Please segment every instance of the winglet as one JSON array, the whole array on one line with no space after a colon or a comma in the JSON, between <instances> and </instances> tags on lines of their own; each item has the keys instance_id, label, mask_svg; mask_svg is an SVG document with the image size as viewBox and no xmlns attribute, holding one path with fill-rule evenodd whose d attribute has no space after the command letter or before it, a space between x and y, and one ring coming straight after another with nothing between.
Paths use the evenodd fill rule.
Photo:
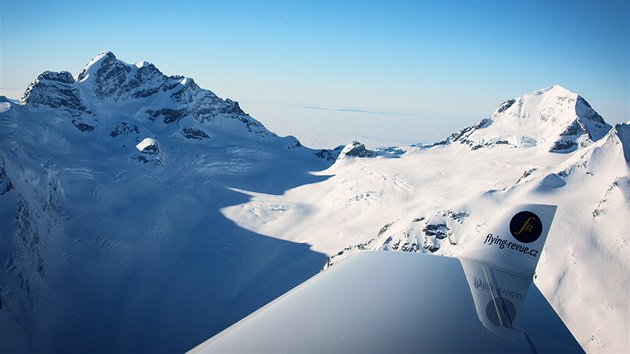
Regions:
<instances>
[{"instance_id":1,"label":"winglet","mask_svg":"<svg viewBox=\"0 0 630 354\"><path fill-rule=\"evenodd\" d=\"M512 208L501 217L489 229L470 245L468 250L457 256L461 259L478 261L494 268L500 269L531 281L542 250L548 235L557 207L553 205L533 204L524 204Z\"/></svg>"}]
</instances>

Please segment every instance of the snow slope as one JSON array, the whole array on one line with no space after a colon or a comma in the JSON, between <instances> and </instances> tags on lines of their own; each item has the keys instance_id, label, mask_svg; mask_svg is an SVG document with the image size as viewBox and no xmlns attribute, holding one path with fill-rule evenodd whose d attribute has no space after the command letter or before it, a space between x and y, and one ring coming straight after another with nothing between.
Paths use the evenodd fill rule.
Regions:
<instances>
[{"instance_id":1,"label":"snow slope","mask_svg":"<svg viewBox=\"0 0 630 354\"><path fill-rule=\"evenodd\" d=\"M536 282L587 352L626 352L628 348L628 295L630 291L628 250L630 223L629 162L630 124L617 125L603 137L587 129L573 153L551 153L548 148L557 135L543 130L546 144L490 144L479 149L453 142L427 147L412 147L382 150L376 158L342 158L321 175L334 175L326 181L293 189L280 196L253 193L251 202L223 209L223 213L243 227L267 235L279 235L286 240L309 243L314 249L330 256L324 269L354 253L366 250L383 250L458 255L506 206L529 202L558 205L558 211L538 271ZM516 136L542 122L539 115L518 118L532 121L487 131L484 140L495 141L506 136ZM566 92L556 87L543 92L536 102L565 102ZM565 110L579 110L580 100L573 100L576 108L564 107ZM519 109L530 112L537 110L525 104ZM527 102L531 94L514 101ZM282 213L270 211L282 205ZM556 133L568 128L557 125ZM588 136L600 139L590 144ZM555 117L546 115L551 122ZM565 120L569 127L573 121Z\"/></svg>"},{"instance_id":2,"label":"snow slope","mask_svg":"<svg viewBox=\"0 0 630 354\"><path fill-rule=\"evenodd\" d=\"M357 142L331 150L311 150L292 137L279 137L241 110L237 102L222 99L182 76L165 76L151 63L126 64L106 51L95 57L75 78L69 72L44 72L29 87L19 103L0 101L0 346L10 352L150 352L180 352L191 348L313 275L356 252L370 249L457 255L507 206L525 203L558 204L558 211L537 271L536 283L587 352L627 352L628 326L630 195L630 124L611 127L579 96L557 85L503 103L489 118L433 146L398 147L372 151Z\"/></svg>"},{"instance_id":3,"label":"snow slope","mask_svg":"<svg viewBox=\"0 0 630 354\"><path fill-rule=\"evenodd\" d=\"M247 202L248 196L233 191L233 187L278 195L288 189L327 178L309 173L327 168L333 162L318 157L292 137L280 138L240 110L236 102L223 100L184 77L165 77L152 64L127 65L108 52L95 57L76 80L68 73L43 72L27 90L20 105L13 105L0 115L0 292L0 346L3 352L114 353L185 351L310 277L320 269L327 256L310 250L310 246L266 237L239 227L219 213L220 208Z\"/></svg>"}]
</instances>

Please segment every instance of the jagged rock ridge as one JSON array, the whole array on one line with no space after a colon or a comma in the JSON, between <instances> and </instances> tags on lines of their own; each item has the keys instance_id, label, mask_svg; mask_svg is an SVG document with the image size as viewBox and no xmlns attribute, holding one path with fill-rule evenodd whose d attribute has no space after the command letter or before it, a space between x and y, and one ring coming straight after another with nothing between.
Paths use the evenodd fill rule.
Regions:
<instances>
[{"instance_id":1,"label":"jagged rock ridge","mask_svg":"<svg viewBox=\"0 0 630 354\"><path fill-rule=\"evenodd\" d=\"M88 63L75 80L69 72L43 72L35 81L30 84L21 100L22 104L38 108L45 107L61 111L74 118L73 122L78 129L85 132L92 131L111 111L97 108L104 102L109 102L109 108L119 106L125 108L131 103L136 104L136 118L141 121L160 121L165 124L173 124L191 116L198 123L215 123L213 128L235 125L230 121L236 121L245 126L248 131L262 137L275 136L260 123L242 111L237 102L227 99L223 100L210 91L200 88L192 79L181 76L166 76L152 64L146 62L130 65L118 60L112 52L107 51L98 55Z\"/></svg>"}]
</instances>

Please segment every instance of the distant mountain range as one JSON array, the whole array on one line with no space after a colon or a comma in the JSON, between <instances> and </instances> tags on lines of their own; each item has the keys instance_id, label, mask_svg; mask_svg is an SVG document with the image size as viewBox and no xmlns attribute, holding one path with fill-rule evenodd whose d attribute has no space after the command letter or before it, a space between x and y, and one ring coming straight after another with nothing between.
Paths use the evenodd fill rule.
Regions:
<instances>
[{"instance_id":1,"label":"distant mountain range","mask_svg":"<svg viewBox=\"0 0 630 354\"><path fill-rule=\"evenodd\" d=\"M359 141L331 150L306 148L294 137L278 137L232 102L198 86L190 78L163 75L152 63L129 64L120 61L109 51L94 57L76 77L67 72L44 72L30 85L19 102L0 97L0 311L0 343L7 352L111 353L140 352L181 352L191 348L320 271L356 252L384 250L452 255L463 251L506 206L532 202L558 205L558 212L537 271L536 283L587 352L622 351L627 348L630 234L630 123L609 126L582 97L557 85L504 102L490 117L433 145L368 150Z\"/></svg>"}]
</instances>

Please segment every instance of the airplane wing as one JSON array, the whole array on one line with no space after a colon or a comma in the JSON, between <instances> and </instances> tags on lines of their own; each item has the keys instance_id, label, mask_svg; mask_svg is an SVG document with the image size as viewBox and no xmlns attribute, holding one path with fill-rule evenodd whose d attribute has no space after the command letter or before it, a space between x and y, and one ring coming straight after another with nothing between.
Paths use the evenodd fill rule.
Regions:
<instances>
[{"instance_id":1,"label":"airplane wing","mask_svg":"<svg viewBox=\"0 0 630 354\"><path fill-rule=\"evenodd\" d=\"M555 206L529 204L511 210L465 254L458 258L423 254L392 252L364 252L351 257L319 274L190 351L194 353L496 353L579 353L583 350L531 280L555 212Z\"/></svg>"}]
</instances>

